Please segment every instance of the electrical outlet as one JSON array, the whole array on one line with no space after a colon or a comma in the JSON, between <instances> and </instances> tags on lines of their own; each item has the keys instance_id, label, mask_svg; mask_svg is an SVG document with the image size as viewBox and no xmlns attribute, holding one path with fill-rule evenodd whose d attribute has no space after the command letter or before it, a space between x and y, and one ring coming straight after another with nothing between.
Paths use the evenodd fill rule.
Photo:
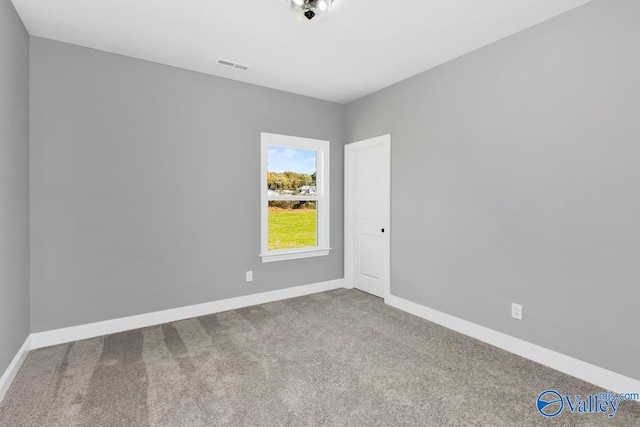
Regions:
<instances>
[{"instance_id":1,"label":"electrical outlet","mask_svg":"<svg viewBox=\"0 0 640 427\"><path fill-rule=\"evenodd\" d=\"M516 319L521 320L522 320L523 309L521 304L512 303L511 312L511 316Z\"/></svg>"},{"instance_id":2,"label":"electrical outlet","mask_svg":"<svg viewBox=\"0 0 640 427\"><path fill-rule=\"evenodd\" d=\"M247 271L246 274L246 282L250 282L253 281L253 272L251 271Z\"/></svg>"}]
</instances>

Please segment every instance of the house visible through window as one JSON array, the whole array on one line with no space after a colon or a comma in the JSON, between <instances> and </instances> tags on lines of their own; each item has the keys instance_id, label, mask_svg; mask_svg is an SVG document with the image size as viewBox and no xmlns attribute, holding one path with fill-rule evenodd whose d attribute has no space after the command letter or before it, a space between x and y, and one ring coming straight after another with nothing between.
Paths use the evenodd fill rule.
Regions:
<instances>
[{"instance_id":1,"label":"house visible through window","mask_svg":"<svg viewBox=\"0 0 640 427\"><path fill-rule=\"evenodd\" d=\"M263 262L279 261L307 257L327 255L329 250L329 142L305 138L261 133L262 157L262 250L261 255Z\"/></svg>"}]
</instances>

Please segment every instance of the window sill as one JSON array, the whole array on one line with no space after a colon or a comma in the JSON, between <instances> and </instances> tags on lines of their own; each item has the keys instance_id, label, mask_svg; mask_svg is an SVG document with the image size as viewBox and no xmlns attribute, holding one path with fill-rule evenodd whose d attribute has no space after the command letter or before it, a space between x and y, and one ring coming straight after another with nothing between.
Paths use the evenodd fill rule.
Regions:
<instances>
[{"instance_id":1,"label":"window sill","mask_svg":"<svg viewBox=\"0 0 640 427\"><path fill-rule=\"evenodd\" d=\"M323 256L327 256L332 248L314 248L312 249L300 249L296 250L276 251L269 253L260 255L263 263L283 261L306 258Z\"/></svg>"}]
</instances>

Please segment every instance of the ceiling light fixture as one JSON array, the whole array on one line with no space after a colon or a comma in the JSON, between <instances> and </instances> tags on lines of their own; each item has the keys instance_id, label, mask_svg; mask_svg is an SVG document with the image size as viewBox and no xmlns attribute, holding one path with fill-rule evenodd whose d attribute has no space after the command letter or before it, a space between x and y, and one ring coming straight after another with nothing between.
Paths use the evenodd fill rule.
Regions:
<instances>
[{"instance_id":1,"label":"ceiling light fixture","mask_svg":"<svg viewBox=\"0 0 640 427\"><path fill-rule=\"evenodd\" d=\"M287 0L289 3L291 12L297 19L305 22L318 21L324 18L330 11L333 0Z\"/></svg>"}]
</instances>

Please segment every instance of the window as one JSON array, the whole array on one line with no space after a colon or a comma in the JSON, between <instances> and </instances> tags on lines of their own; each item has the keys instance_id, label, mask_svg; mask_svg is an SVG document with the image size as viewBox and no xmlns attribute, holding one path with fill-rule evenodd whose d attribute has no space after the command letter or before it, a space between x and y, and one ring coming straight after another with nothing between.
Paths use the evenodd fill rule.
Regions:
<instances>
[{"instance_id":1,"label":"window","mask_svg":"<svg viewBox=\"0 0 640 427\"><path fill-rule=\"evenodd\" d=\"M262 262L269 262L328 255L329 251L329 222L330 218L329 195L329 141L326 141L267 133L261 133L261 254Z\"/></svg>"}]
</instances>

